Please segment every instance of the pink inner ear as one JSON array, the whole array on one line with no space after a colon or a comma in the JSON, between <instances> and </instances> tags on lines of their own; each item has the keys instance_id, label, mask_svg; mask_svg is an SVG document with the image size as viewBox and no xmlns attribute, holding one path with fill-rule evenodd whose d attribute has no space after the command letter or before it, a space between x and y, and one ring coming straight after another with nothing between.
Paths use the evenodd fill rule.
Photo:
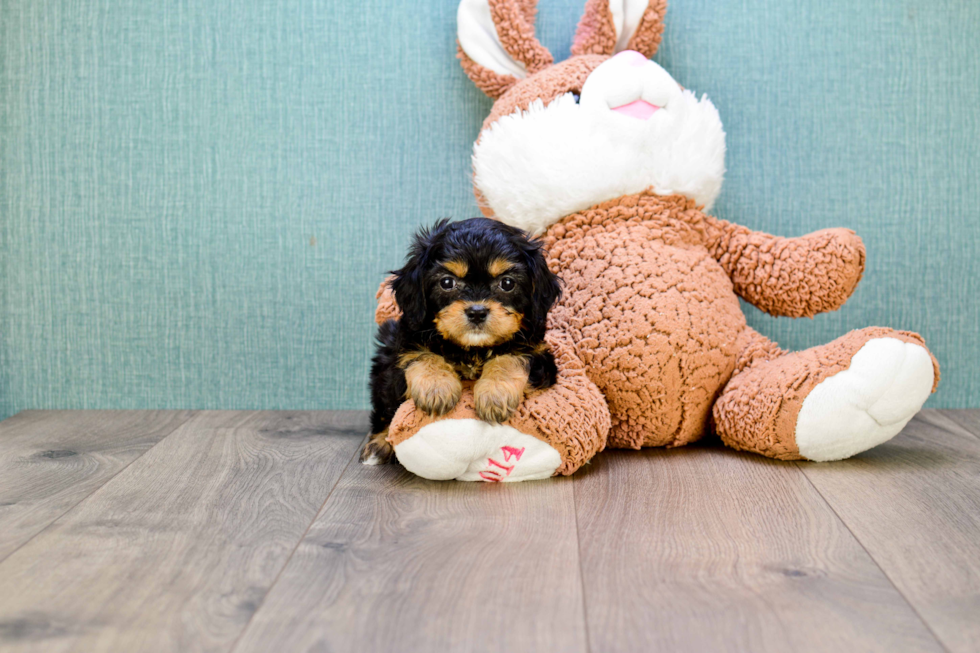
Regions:
<instances>
[{"instance_id":1,"label":"pink inner ear","mask_svg":"<svg viewBox=\"0 0 980 653\"><path fill-rule=\"evenodd\" d=\"M641 99L639 99L624 105L610 109L623 115L643 120L648 120L652 115L662 107L652 104Z\"/></svg>"}]
</instances>

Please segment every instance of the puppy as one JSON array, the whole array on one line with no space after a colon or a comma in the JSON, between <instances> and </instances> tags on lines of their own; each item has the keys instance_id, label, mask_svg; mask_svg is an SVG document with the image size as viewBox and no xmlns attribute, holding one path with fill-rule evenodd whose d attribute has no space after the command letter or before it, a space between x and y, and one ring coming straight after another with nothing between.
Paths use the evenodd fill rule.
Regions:
<instances>
[{"instance_id":1,"label":"puppy","mask_svg":"<svg viewBox=\"0 0 980 653\"><path fill-rule=\"evenodd\" d=\"M441 221L417 234L404 267L395 271L391 286L403 317L387 321L379 328L377 352L373 360L370 382L372 403L371 426L373 434L362 452L361 461L368 464L393 462L394 450L385 440L389 425L400 404L409 396L420 410L432 415L442 415L453 409L462 394L462 380L473 380L476 415L487 422L500 423L509 419L528 391L553 386L557 373L554 357L544 340L547 313L560 295L559 279L547 267L539 242L532 240L521 230L490 219L476 218L460 222Z\"/></svg>"}]
</instances>

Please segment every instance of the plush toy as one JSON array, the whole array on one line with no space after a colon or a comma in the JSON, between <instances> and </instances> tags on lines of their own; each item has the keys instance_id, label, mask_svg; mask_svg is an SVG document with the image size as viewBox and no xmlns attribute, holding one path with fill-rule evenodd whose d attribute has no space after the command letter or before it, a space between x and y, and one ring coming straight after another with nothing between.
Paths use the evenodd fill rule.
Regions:
<instances>
[{"instance_id":1,"label":"plush toy","mask_svg":"<svg viewBox=\"0 0 980 653\"><path fill-rule=\"evenodd\" d=\"M726 139L717 111L710 101L682 87L650 59L660 43L666 0L588 0L568 60L557 64L534 35L535 0L462 0L458 14L458 55L470 80L496 101L473 149L473 180L483 213L542 237L551 267L564 281L564 295L550 314L548 339L559 361L558 385L529 397L506 425L476 420L470 389L452 412L438 419L424 415L408 400L400 409L388 433L399 460L408 470L430 479L517 481L572 473L604 447L684 446L712 428L728 446L774 458L831 461L854 455L896 436L939 383L939 366L918 334L878 327L855 330L827 344L791 354L747 326L738 296L774 316L807 317L839 308L853 292L864 270L865 252L861 239L848 229L827 229L797 238L773 237L708 215L722 185ZM379 294L378 320L398 315L397 306L383 284Z\"/></svg>"}]
</instances>

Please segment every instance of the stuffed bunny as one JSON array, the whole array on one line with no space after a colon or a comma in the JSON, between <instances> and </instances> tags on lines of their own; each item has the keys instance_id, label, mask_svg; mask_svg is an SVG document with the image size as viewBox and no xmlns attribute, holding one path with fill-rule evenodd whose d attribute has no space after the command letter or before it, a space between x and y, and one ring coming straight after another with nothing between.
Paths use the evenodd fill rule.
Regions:
<instances>
[{"instance_id":1,"label":"stuffed bunny","mask_svg":"<svg viewBox=\"0 0 980 653\"><path fill-rule=\"evenodd\" d=\"M853 292L864 270L865 252L861 239L848 229L826 229L796 239L772 236L709 216L724 175L725 136L718 113L710 101L682 87L650 58L660 44L666 0L587 0L569 59L557 64L534 36L535 0L462 0L458 14L458 56L469 79L496 101L473 149L473 180L478 201L486 215L542 237L551 267L564 281L564 294L550 315L548 339L559 361L559 383L530 397L507 424L489 424L475 419L471 392L447 415L437 419L421 414L409 400L401 407L388 435L400 462L412 472L431 479L514 481L572 473L604 446L630 448L686 445L713 428L727 445L773 458L830 461L852 456L896 436L939 383L939 366L918 334L878 327L855 330L825 345L788 353L746 325L738 296L773 316L804 317L838 309ZM379 294L378 319L398 316L397 306L383 284Z\"/></svg>"}]
</instances>

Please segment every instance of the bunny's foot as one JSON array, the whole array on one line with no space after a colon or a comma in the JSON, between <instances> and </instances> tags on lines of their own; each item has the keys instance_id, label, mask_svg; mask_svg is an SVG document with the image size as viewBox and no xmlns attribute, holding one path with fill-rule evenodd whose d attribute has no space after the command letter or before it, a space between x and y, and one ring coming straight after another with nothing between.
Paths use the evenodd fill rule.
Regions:
<instances>
[{"instance_id":1,"label":"bunny's foot","mask_svg":"<svg viewBox=\"0 0 980 653\"><path fill-rule=\"evenodd\" d=\"M801 456L812 461L828 461L844 459L883 443L898 434L920 409L932 390L934 379L932 359L927 349L920 345L888 337L868 340L853 357L849 368L819 383L804 400L797 419L795 438Z\"/></svg>"},{"instance_id":2,"label":"bunny's foot","mask_svg":"<svg viewBox=\"0 0 980 653\"><path fill-rule=\"evenodd\" d=\"M776 458L831 461L850 457L884 442L897 435L920 409L938 382L939 367L917 334L875 327L852 332L828 344L795 353L784 353L773 347L766 347L764 338L752 332L750 350L756 352L756 358L737 371L716 403L713 414L718 433L729 446Z\"/></svg>"}]
</instances>

